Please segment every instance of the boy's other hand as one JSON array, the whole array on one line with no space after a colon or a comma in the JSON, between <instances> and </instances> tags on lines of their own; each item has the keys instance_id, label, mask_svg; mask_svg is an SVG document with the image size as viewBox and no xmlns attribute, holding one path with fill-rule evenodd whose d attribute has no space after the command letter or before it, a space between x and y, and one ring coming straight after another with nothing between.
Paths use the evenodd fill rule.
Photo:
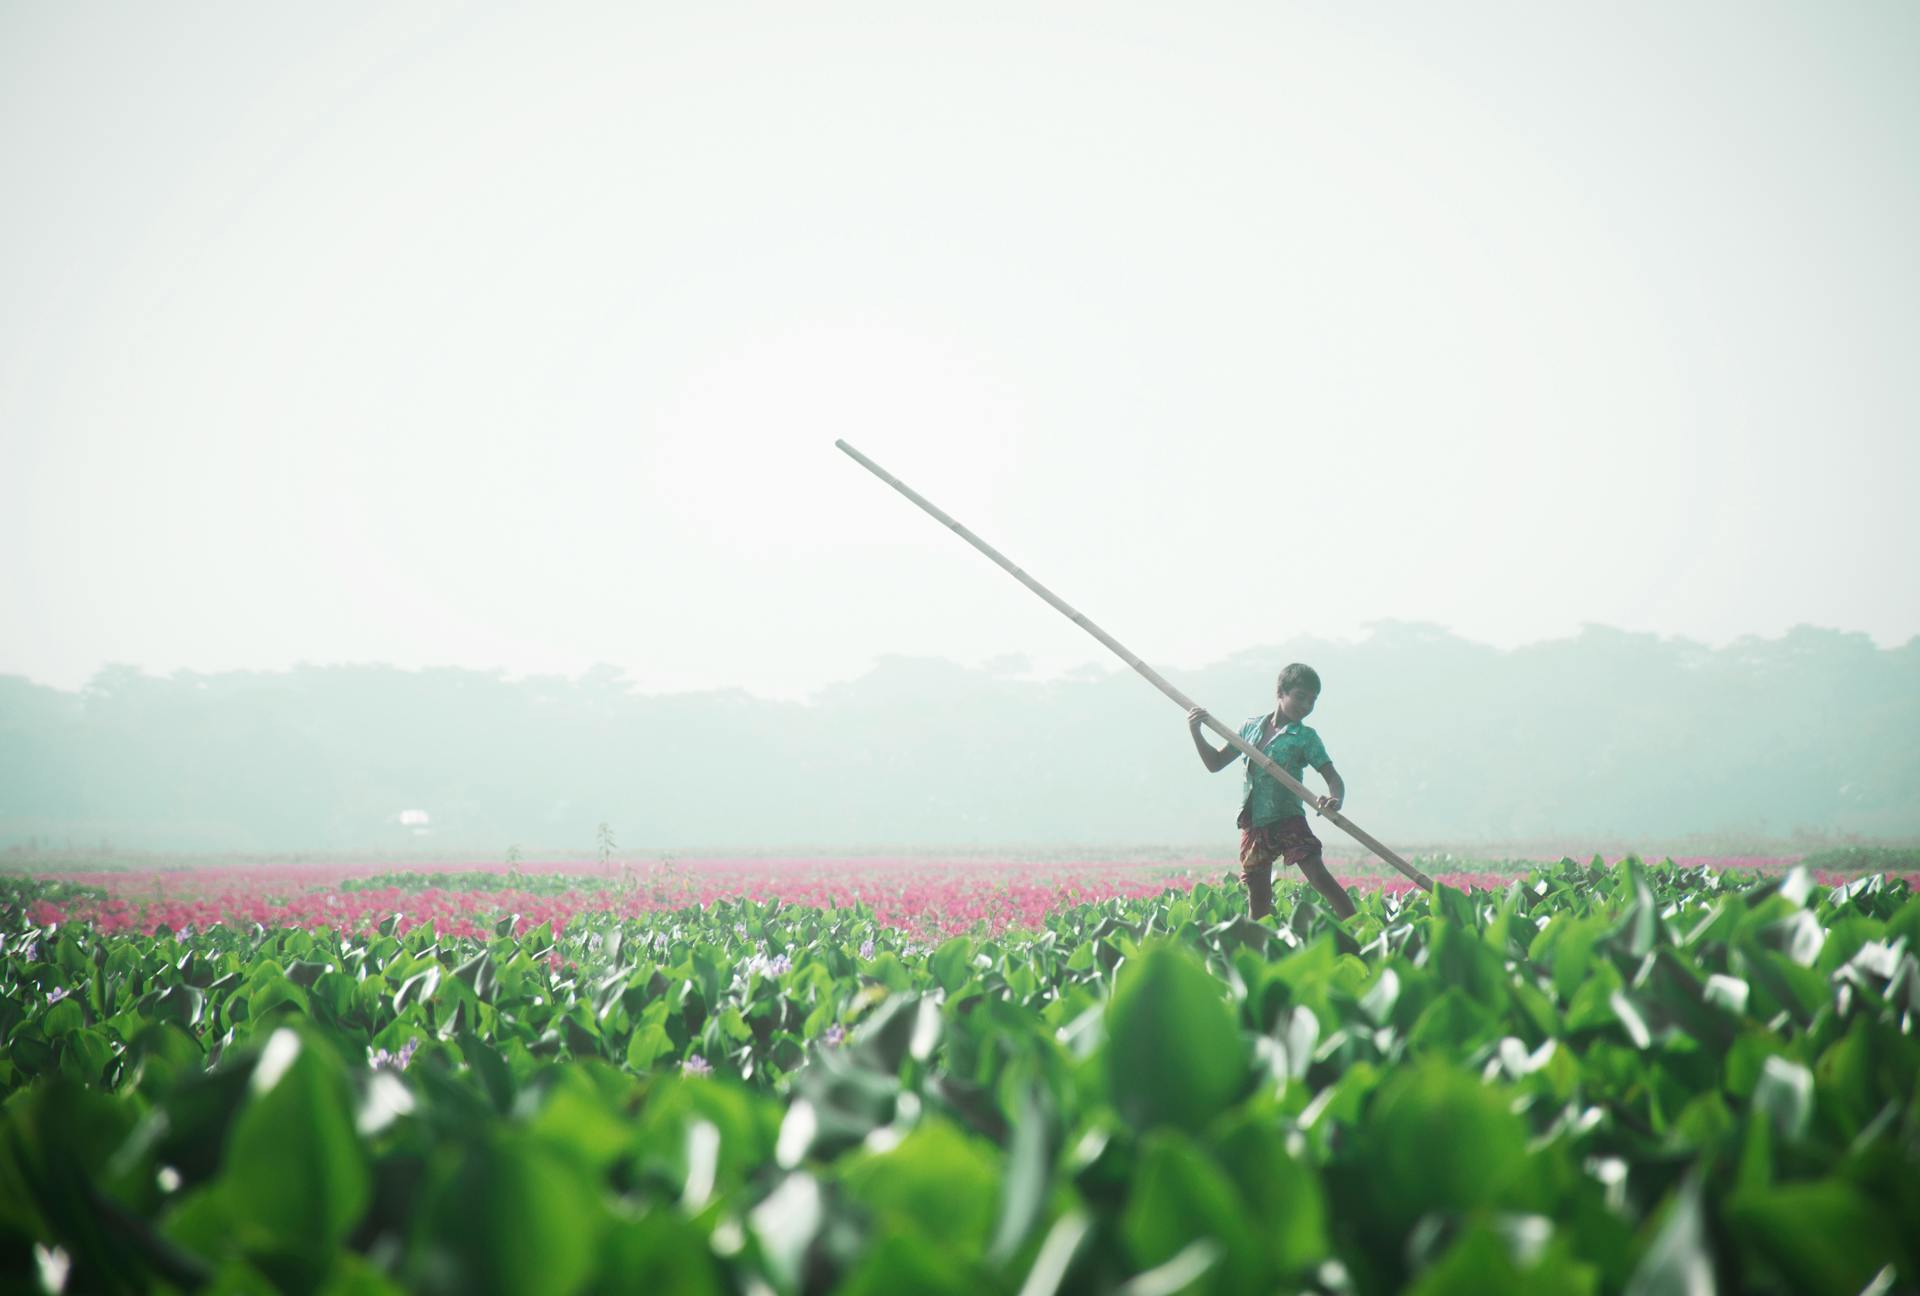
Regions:
<instances>
[{"instance_id":1,"label":"boy's other hand","mask_svg":"<svg viewBox=\"0 0 1920 1296\"><path fill-rule=\"evenodd\" d=\"M1187 713L1187 717L1190 730L1197 732L1201 727L1206 719L1210 718L1205 709L1197 706L1190 709Z\"/></svg>"},{"instance_id":2,"label":"boy's other hand","mask_svg":"<svg viewBox=\"0 0 1920 1296\"><path fill-rule=\"evenodd\" d=\"M1316 808L1323 814L1338 811L1343 803L1341 798L1330 795L1323 795L1316 800Z\"/></svg>"}]
</instances>

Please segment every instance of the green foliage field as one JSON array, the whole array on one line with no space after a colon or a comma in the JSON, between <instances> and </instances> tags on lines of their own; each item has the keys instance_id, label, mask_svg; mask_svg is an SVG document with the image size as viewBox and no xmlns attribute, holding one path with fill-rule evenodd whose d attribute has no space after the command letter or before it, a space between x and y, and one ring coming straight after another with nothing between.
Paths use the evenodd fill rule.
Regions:
<instances>
[{"instance_id":1,"label":"green foliage field","mask_svg":"<svg viewBox=\"0 0 1920 1296\"><path fill-rule=\"evenodd\" d=\"M1845 846L1822 850L1803 857L1800 862L1809 869L1854 872L1908 872L1920 870L1920 847L1864 846Z\"/></svg>"},{"instance_id":2,"label":"green foliage field","mask_svg":"<svg viewBox=\"0 0 1920 1296\"><path fill-rule=\"evenodd\" d=\"M1251 923L1231 886L1063 909L1039 932L969 935L918 948L859 908L819 910L742 901L474 940L254 928L103 938L81 925L40 931L8 895L0 976L0 1282L80 1291L513 1292L1460 1292L1732 1291L1853 1293L1920 1282L1919 898L1878 875L1822 889L1803 871L1760 882L1691 869L1563 864L1489 892L1365 896L1344 925L1294 889L1276 922Z\"/></svg>"}]
</instances>

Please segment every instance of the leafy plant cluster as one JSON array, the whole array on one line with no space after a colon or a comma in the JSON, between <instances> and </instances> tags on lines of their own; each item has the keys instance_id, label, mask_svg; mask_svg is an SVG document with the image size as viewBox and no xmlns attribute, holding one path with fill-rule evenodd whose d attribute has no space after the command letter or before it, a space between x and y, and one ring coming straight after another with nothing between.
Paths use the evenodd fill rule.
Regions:
<instances>
[{"instance_id":1,"label":"leafy plant cluster","mask_svg":"<svg viewBox=\"0 0 1920 1296\"><path fill-rule=\"evenodd\" d=\"M1496 891L1367 896L1343 924L1298 888L1277 921L1252 923L1231 885L1074 906L1031 932L911 945L865 910L742 901L516 933L510 916L484 941L386 929L360 937L266 928L127 938L10 925L0 969L0 1266L15 1283L64 1271L73 1290L985 1292L1602 1292L1669 1289L1847 1293L1914 1284L1920 1199L1919 897L1879 876L1820 890L1803 870L1758 884L1630 860L1613 869L1564 861Z\"/></svg>"},{"instance_id":2,"label":"leafy plant cluster","mask_svg":"<svg viewBox=\"0 0 1920 1296\"><path fill-rule=\"evenodd\" d=\"M105 901L107 892L100 887L61 880L37 879L29 876L0 874L0 916L24 913L28 905L41 901L58 904L80 901Z\"/></svg>"},{"instance_id":3,"label":"leafy plant cluster","mask_svg":"<svg viewBox=\"0 0 1920 1296\"><path fill-rule=\"evenodd\" d=\"M1856 845L1826 849L1804 857L1799 863L1812 870L1861 873L1870 872L1903 873L1920 870L1920 846L1893 847Z\"/></svg>"}]
</instances>

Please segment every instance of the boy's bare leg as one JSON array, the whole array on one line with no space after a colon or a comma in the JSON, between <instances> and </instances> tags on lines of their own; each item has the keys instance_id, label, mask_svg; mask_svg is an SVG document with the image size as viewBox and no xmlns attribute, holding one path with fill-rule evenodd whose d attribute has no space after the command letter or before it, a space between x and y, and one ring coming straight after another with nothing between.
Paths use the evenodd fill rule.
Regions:
<instances>
[{"instance_id":1,"label":"boy's bare leg","mask_svg":"<svg viewBox=\"0 0 1920 1296\"><path fill-rule=\"evenodd\" d=\"M1273 913L1272 886L1272 860L1250 855L1242 860L1242 876L1249 900L1249 914L1255 921Z\"/></svg>"},{"instance_id":2,"label":"boy's bare leg","mask_svg":"<svg viewBox=\"0 0 1920 1296\"><path fill-rule=\"evenodd\" d=\"M1345 891L1327 870L1322 857L1317 854L1299 862L1298 867L1309 882L1327 901L1336 914L1343 919L1352 916L1356 911L1354 904Z\"/></svg>"}]
</instances>

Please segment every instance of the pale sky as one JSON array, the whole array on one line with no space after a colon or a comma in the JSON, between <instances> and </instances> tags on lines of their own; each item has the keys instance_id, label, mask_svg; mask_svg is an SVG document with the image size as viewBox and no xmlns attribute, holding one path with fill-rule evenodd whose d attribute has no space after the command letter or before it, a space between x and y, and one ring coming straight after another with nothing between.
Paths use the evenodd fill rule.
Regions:
<instances>
[{"instance_id":1,"label":"pale sky","mask_svg":"<svg viewBox=\"0 0 1920 1296\"><path fill-rule=\"evenodd\" d=\"M1384 619L1429 621L1503 648L1574 633L1588 621L1717 643L1810 621L1899 644L1920 633L1920 75L1920 4L1659 3L1613 4L416 5L4 5L0 27L0 671L72 689L109 661L170 673L358 661L572 674L607 661L649 692L729 685L795 698L897 652L977 663L1021 653L1043 674L1113 658L1071 624L832 448L842 436L957 517L1152 663L1183 668L1304 633L1345 639Z\"/></svg>"}]
</instances>

